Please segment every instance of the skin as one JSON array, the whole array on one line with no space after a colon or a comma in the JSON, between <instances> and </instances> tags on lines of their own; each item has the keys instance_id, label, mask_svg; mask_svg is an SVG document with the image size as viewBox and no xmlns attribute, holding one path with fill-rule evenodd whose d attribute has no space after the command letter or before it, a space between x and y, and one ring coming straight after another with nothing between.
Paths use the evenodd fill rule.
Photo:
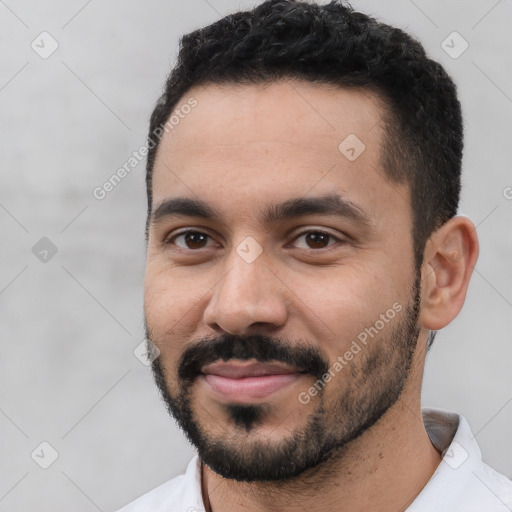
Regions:
<instances>
[{"instance_id":1,"label":"skin","mask_svg":"<svg viewBox=\"0 0 512 512\"><path fill-rule=\"evenodd\" d=\"M409 304L415 275L412 238L412 215L408 185L390 182L380 164L380 148L384 142L383 111L378 98L365 90L346 90L292 79L268 85L209 85L193 88L186 97L195 97L197 105L171 132L164 134L156 159L153 178L153 210L166 198L183 197L202 199L222 214L220 222L182 215L150 225L145 280L145 316L152 340L159 348L169 390L178 390L177 364L183 351L195 341L208 336L259 333L313 343L331 363L347 351L359 333L376 322L394 303ZM460 311L478 254L478 244L474 226L468 218L458 215L439 228L426 244L421 272L421 308L418 323L420 329L412 366L398 401L369 429L338 451L328 462L290 480L277 482L239 482L222 477L203 464L202 489L206 509L213 511L321 511L335 508L344 512L404 510L423 489L442 459L431 443L422 422L420 397L428 333L446 326ZM306 376L268 398L271 412L244 445L255 440L276 442L303 426L317 404L314 399L305 406L296 397L314 383ZM268 226L261 222L260 214L269 204L303 196L320 196L334 191L359 206L367 214L369 225L321 214L311 214ZM212 435L233 441L236 427L229 423L223 408L204 385L194 384L193 407L198 422ZM181 236L178 245L163 245L164 240L186 227L211 235L206 247L189 249ZM365 150L351 162L337 148L350 133L365 143ZM247 236L257 241L263 252L249 264L235 250ZM351 376L342 372L325 387L325 401L332 404ZM304 231L312 228L332 235L327 247L309 247ZM371 343L386 339L387 325Z\"/></svg>"}]
</instances>

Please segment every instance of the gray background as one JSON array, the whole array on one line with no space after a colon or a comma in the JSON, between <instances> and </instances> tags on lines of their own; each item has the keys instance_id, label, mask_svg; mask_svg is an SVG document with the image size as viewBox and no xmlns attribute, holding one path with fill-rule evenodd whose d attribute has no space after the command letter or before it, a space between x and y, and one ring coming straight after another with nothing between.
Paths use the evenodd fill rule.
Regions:
<instances>
[{"instance_id":1,"label":"gray background","mask_svg":"<svg viewBox=\"0 0 512 512\"><path fill-rule=\"evenodd\" d=\"M0 276L0 427L2 446L0 457L0 511L111 511L183 471L193 452L161 404L149 370L132 353L144 338L142 309L145 211L144 163L140 163L103 201L93 198L92 190L103 183L144 143L149 115L176 54L178 36L235 10L253 5L251 1L219 0L160 1L124 0L22 1L0 0L0 70L1 154L0 229L2 234ZM512 343L511 236L512 194L510 123L512 70L510 64L512 1L353 1L353 6L415 33L432 56L442 62L458 84L466 122L463 199L460 211L475 220L482 249L462 314L439 335L427 359L423 405L454 410L466 416L481 447L485 462L512 478ZM455 30L469 43L469 48L455 60L440 45ZM51 42L38 34L47 30L60 46L45 60L31 48L31 41L48 51ZM40 262L47 240L32 248L43 237L48 237L58 250ZM39 444L46 440L59 455L47 470L37 465L50 462L52 450Z\"/></svg>"}]
</instances>

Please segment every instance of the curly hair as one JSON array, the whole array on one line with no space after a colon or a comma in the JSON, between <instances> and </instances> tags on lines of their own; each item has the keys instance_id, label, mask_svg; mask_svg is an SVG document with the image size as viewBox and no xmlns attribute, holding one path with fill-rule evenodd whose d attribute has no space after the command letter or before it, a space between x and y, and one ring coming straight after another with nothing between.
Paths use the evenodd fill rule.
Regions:
<instances>
[{"instance_id":1,"label":"curly hair","mask_svg":"<svg viewBox=\"0 0 512 512\"><path fill-rule=\"evenodd\" d=\"M430 59L419 42L403 31L356 11L348 4L338 0L323 5L294 0L267 0L251 10L229 15L210 25L185 35L181 39L177 62L166 81L164 90L150 118L146 180L149 222L152 205L152 172L160 141L152 138L155 131L166 123L180 100L191 87L207 84L253 84L275 82L282 79L297 78L320 84L336 85L342 88L364 88L376 94L384 107L385 138L380 162L386 177L391 181L409 184L412 202L414 254L417 267L422 263L425 244L432 232L456 214L459 202L463 139L462 115L455 84L440 64Z\"/></svg>"}]
</instances>

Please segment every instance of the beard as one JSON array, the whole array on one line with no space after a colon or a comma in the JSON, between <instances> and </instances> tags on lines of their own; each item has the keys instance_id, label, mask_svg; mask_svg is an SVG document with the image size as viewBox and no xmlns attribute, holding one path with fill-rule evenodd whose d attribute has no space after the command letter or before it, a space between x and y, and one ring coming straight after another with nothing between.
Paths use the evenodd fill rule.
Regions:
<instances>
[{"instance_id":1,"label":"beard","mask_svg":"<svg viewBox=\"0 0 512 512\"><path fill-rule=\"evenodd\" d=\"M329 371L329 361L316 345L292 343L258 334L246 336L226 335L217 338L200 340L184 350L177 366L177 390L171 390L168 384L169 380L160 355L152 363L153 376L168 410L191 443L196 447L200 459L215 472L225 478L243 482L279 481L293 478L328 461L336 452L339 456L348 444L374 425L399 399L410 372L419 334L418 322L420 307L420 276L417 272L410 299L401 318L394 319L377 338L371 341L327 384L318 391L314 408L305 422L281 438L257 436L258 428L263 425L273 406L266 402L255 404L223 404L227 421L224 434L216 435L208 431L208 421L198 420L198 405L194 402L193 387L204 365L217 361L255 359L259 362L279 361L319 380ZM146 340L158 346L149 336L150 330L146 322ZM297 408L305 406L297 400ZM214 418L215 423L226 421ZM325 390L332 390L329 396ZM228 426L236 431L227 430Z\"/></svg>"}]
</instances>

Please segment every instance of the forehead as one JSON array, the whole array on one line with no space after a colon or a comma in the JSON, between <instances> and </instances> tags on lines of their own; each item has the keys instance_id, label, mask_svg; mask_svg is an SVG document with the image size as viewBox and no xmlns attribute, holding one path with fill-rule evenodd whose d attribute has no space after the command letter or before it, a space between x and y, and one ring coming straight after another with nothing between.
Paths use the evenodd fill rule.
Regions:
<instances>
[{"instance_id":1,"label":"forehead","mask_svg":"<svg viewBox=\"0 0 512 512\"><path fill-rule=\"evenodd\" d=\"M290 197L337 192L349 196L351 200L364 204L378 216L378 209L400 201L398 207L407 208L407 192L403 190L397 197L398 184L390 184L381 166L381 150L384 139L383 107L377 96L363 89L348 89L296 80L290 80L269 84L239 85L205 85L191 89L174 109L174 123L161 140L153 172L153 209L166 198L178 196L197 196L216 205L218 210L230 204L247 207L263 206L266 199L283 200ZM194 108L182 108L193 100ZM234 192L240 197L235 201Z\"/></svg>"}]
</instances>

